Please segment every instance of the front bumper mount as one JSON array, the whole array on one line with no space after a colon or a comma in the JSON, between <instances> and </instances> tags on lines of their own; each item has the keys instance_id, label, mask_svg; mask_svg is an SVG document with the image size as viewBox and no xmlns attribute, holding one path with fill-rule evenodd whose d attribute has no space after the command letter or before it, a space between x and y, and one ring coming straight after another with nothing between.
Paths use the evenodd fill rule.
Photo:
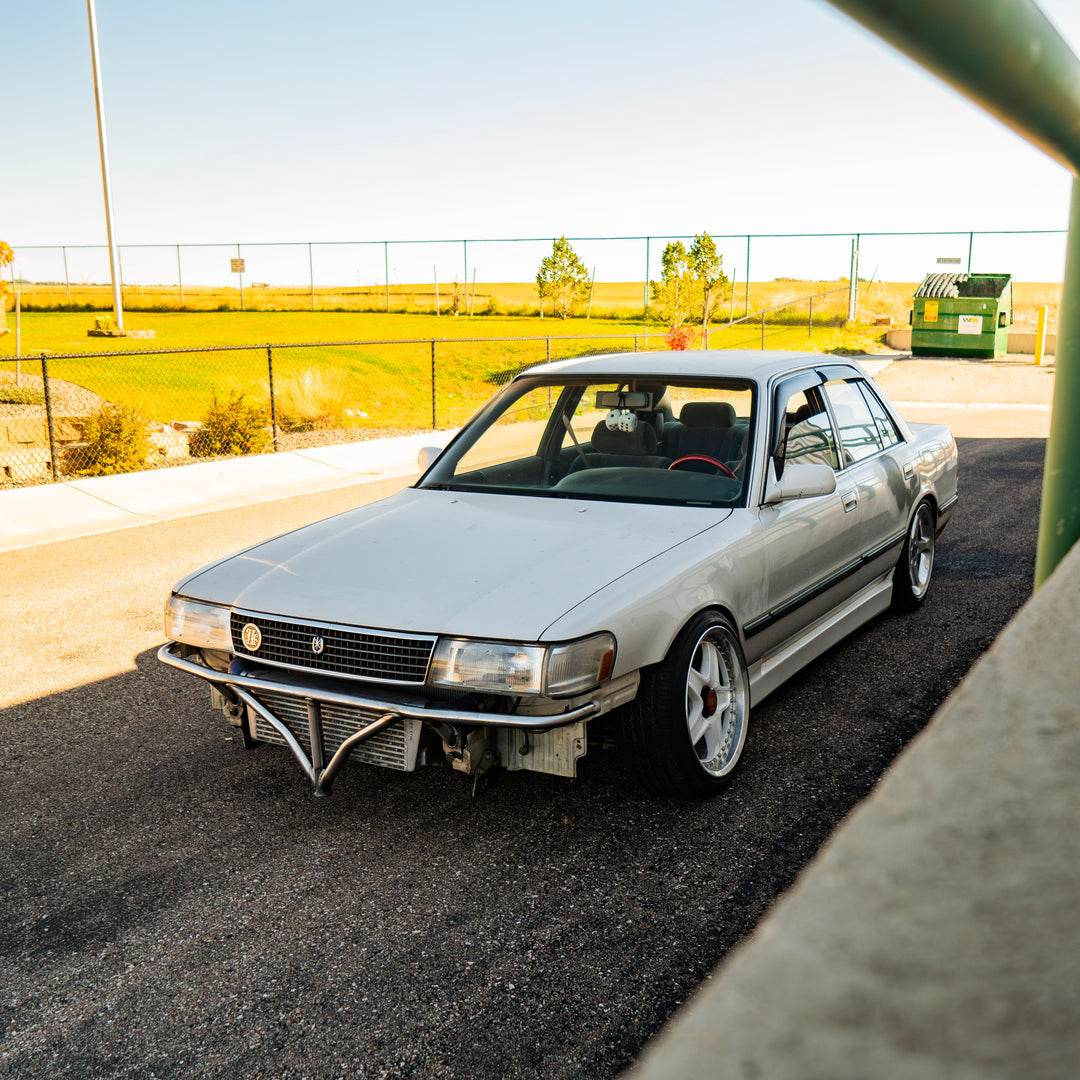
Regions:
<instances>
[{"instance_id":1,"label":"front bumper mount","mask_svg":"<svg viewBox=\"0 0 1080 1080\"><path fill-rule=\"evenodd\" d=\"M180 655L178 643L170 642L160 647L157 656L162 663L207 681L222 689L232 698L257 714L277 731L310 781L317 796L329 795L332 782L353 749L398 720L413 719L438 724L497 726L524 729L548 729L576 723L602 711L601 701L593 700L559 713L531 715L489 713L472 710L432 707L419 703L400 700L392 702L351 692L269 678L261 668L258 675L243 672L222 672ZM345 739L327 763L325 756L320 707L322 703L347 706L377 713L377 718ZM311 751L310 758L290 727L257 699L255 691L284 695L306 702Z\"/></svg>"}]
</instances>

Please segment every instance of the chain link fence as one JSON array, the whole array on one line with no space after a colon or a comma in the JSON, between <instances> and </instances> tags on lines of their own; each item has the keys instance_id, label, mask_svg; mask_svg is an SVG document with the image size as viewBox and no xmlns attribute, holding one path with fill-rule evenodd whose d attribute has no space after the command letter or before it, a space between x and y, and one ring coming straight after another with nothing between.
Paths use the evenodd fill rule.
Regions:
<instances>
[{"instance_id":1,"label":"chain link fence","mask_svg":"<svg viewBox=\"0 0 1080 1080\"><path fill-rule=\"evenodd\" d=\"M59 354L0 359L0 487L16 487L191 463L238 455L293 450L460 426L503 384L524 368L549 360L599 353L668 348L665 336L644 334L559 337L388 340Z\"/></svg>"},{"instance_id":2,"label":"chain link fence","mask_svg":"<svg viewBox=\"0 0 1080 1080\"><path fill-rule=\"evenodd\" d=\"M411 312L532 313L539 303L533 282L540 260L551 251L553 238L492 238L488 239L218 244L119 245L119 282L124 310L375 310ZM732 284L731 295L739 316L771 303L769 295L759 295L761 284L788 280L831 281L844 277L911 283L944 266L957 270L1012 273L1014 281L1060 283L1063 274L1066 229L1030 230L728 234L710 231ZM6 270L12 286L22 281L24 310L111 310L112 304L107 247L100 245L13 245L15 260ZM648 312L648 281L661 278L663 250L670 241L692 242L693 236L568 237L593 276L597 294L592 317L605 310L630 316Z\"/></svg>"}]
</instances>

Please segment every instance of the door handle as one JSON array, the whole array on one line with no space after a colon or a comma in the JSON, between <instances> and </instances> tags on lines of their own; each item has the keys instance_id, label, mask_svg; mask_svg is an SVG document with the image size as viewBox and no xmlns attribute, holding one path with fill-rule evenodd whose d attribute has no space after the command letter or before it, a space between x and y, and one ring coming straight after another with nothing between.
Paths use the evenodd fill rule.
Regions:
<instances>
[{"instance_id":1,"label":"door handle","mask_svg":"<svg viewBox=\"0 0 1080 1080\"><path fill-rule=\"evenodd\" d=\"M845 513L849 513L857 509L858 503L857 491L851 491L842 495L842 500Z\"/></svg>"},{"instance_id":2,"label":"door handle","mask_svg":"<svg viewBox=\"0 0 1080 1080\"><path fill-rule=\"evenodd\" d=\"M915 472L915 464L912 462L905 462L903 471L904 473L904 478L906 481L910 481L914 478Z\"/></svg>"}]
</instances>

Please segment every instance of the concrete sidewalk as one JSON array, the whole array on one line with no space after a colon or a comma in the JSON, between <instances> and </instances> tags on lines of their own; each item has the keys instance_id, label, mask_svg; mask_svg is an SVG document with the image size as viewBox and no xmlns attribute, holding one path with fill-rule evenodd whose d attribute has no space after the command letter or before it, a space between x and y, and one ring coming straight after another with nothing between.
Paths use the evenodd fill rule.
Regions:
<instances>
[{"instance_id":1,"label":"concrete sidewalk","mask_svg":"<svg viewBox=\"0 0 1080 1080\"><path fill-rule=\"evenodd\" d=\"M417 453L422 446L444 446L455 432L435 431L416 435L194 464L122 475L78 480L0 492L0 551L129 527L138 524L175 518L354 484L410 476L417 473Z\"/></svg>"}]
</instances>

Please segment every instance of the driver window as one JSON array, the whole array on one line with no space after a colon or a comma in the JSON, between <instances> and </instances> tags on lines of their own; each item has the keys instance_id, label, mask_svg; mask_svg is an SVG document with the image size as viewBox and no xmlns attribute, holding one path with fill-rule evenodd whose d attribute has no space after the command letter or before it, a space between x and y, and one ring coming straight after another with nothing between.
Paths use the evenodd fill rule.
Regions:
<instances>
[{"instance_id":1,"label":"driver window","mask_svg":"<svg viewBox=\"0 0 1080 1080\"><path fill-rule=\"evenodd\" d=\"M785 413L785 433L781 455L785 463L820 463L838 469L838 458L836 444L828 414L816 390L795 393L788 401Z\"/></svg>"},{"instance_id":2,"label":"driver window","mask_svg":"<svg viewBox=\"0 0 1080 1080\"><path fill-rule=\"evenodd\" d=\"M539 386L523 393L490 427L485 438L462 454L453 474L458 477L479 470L536 456L539 451L539 443L545 431L558 396L558 387Z\"/></svg>"}]
</instances>

